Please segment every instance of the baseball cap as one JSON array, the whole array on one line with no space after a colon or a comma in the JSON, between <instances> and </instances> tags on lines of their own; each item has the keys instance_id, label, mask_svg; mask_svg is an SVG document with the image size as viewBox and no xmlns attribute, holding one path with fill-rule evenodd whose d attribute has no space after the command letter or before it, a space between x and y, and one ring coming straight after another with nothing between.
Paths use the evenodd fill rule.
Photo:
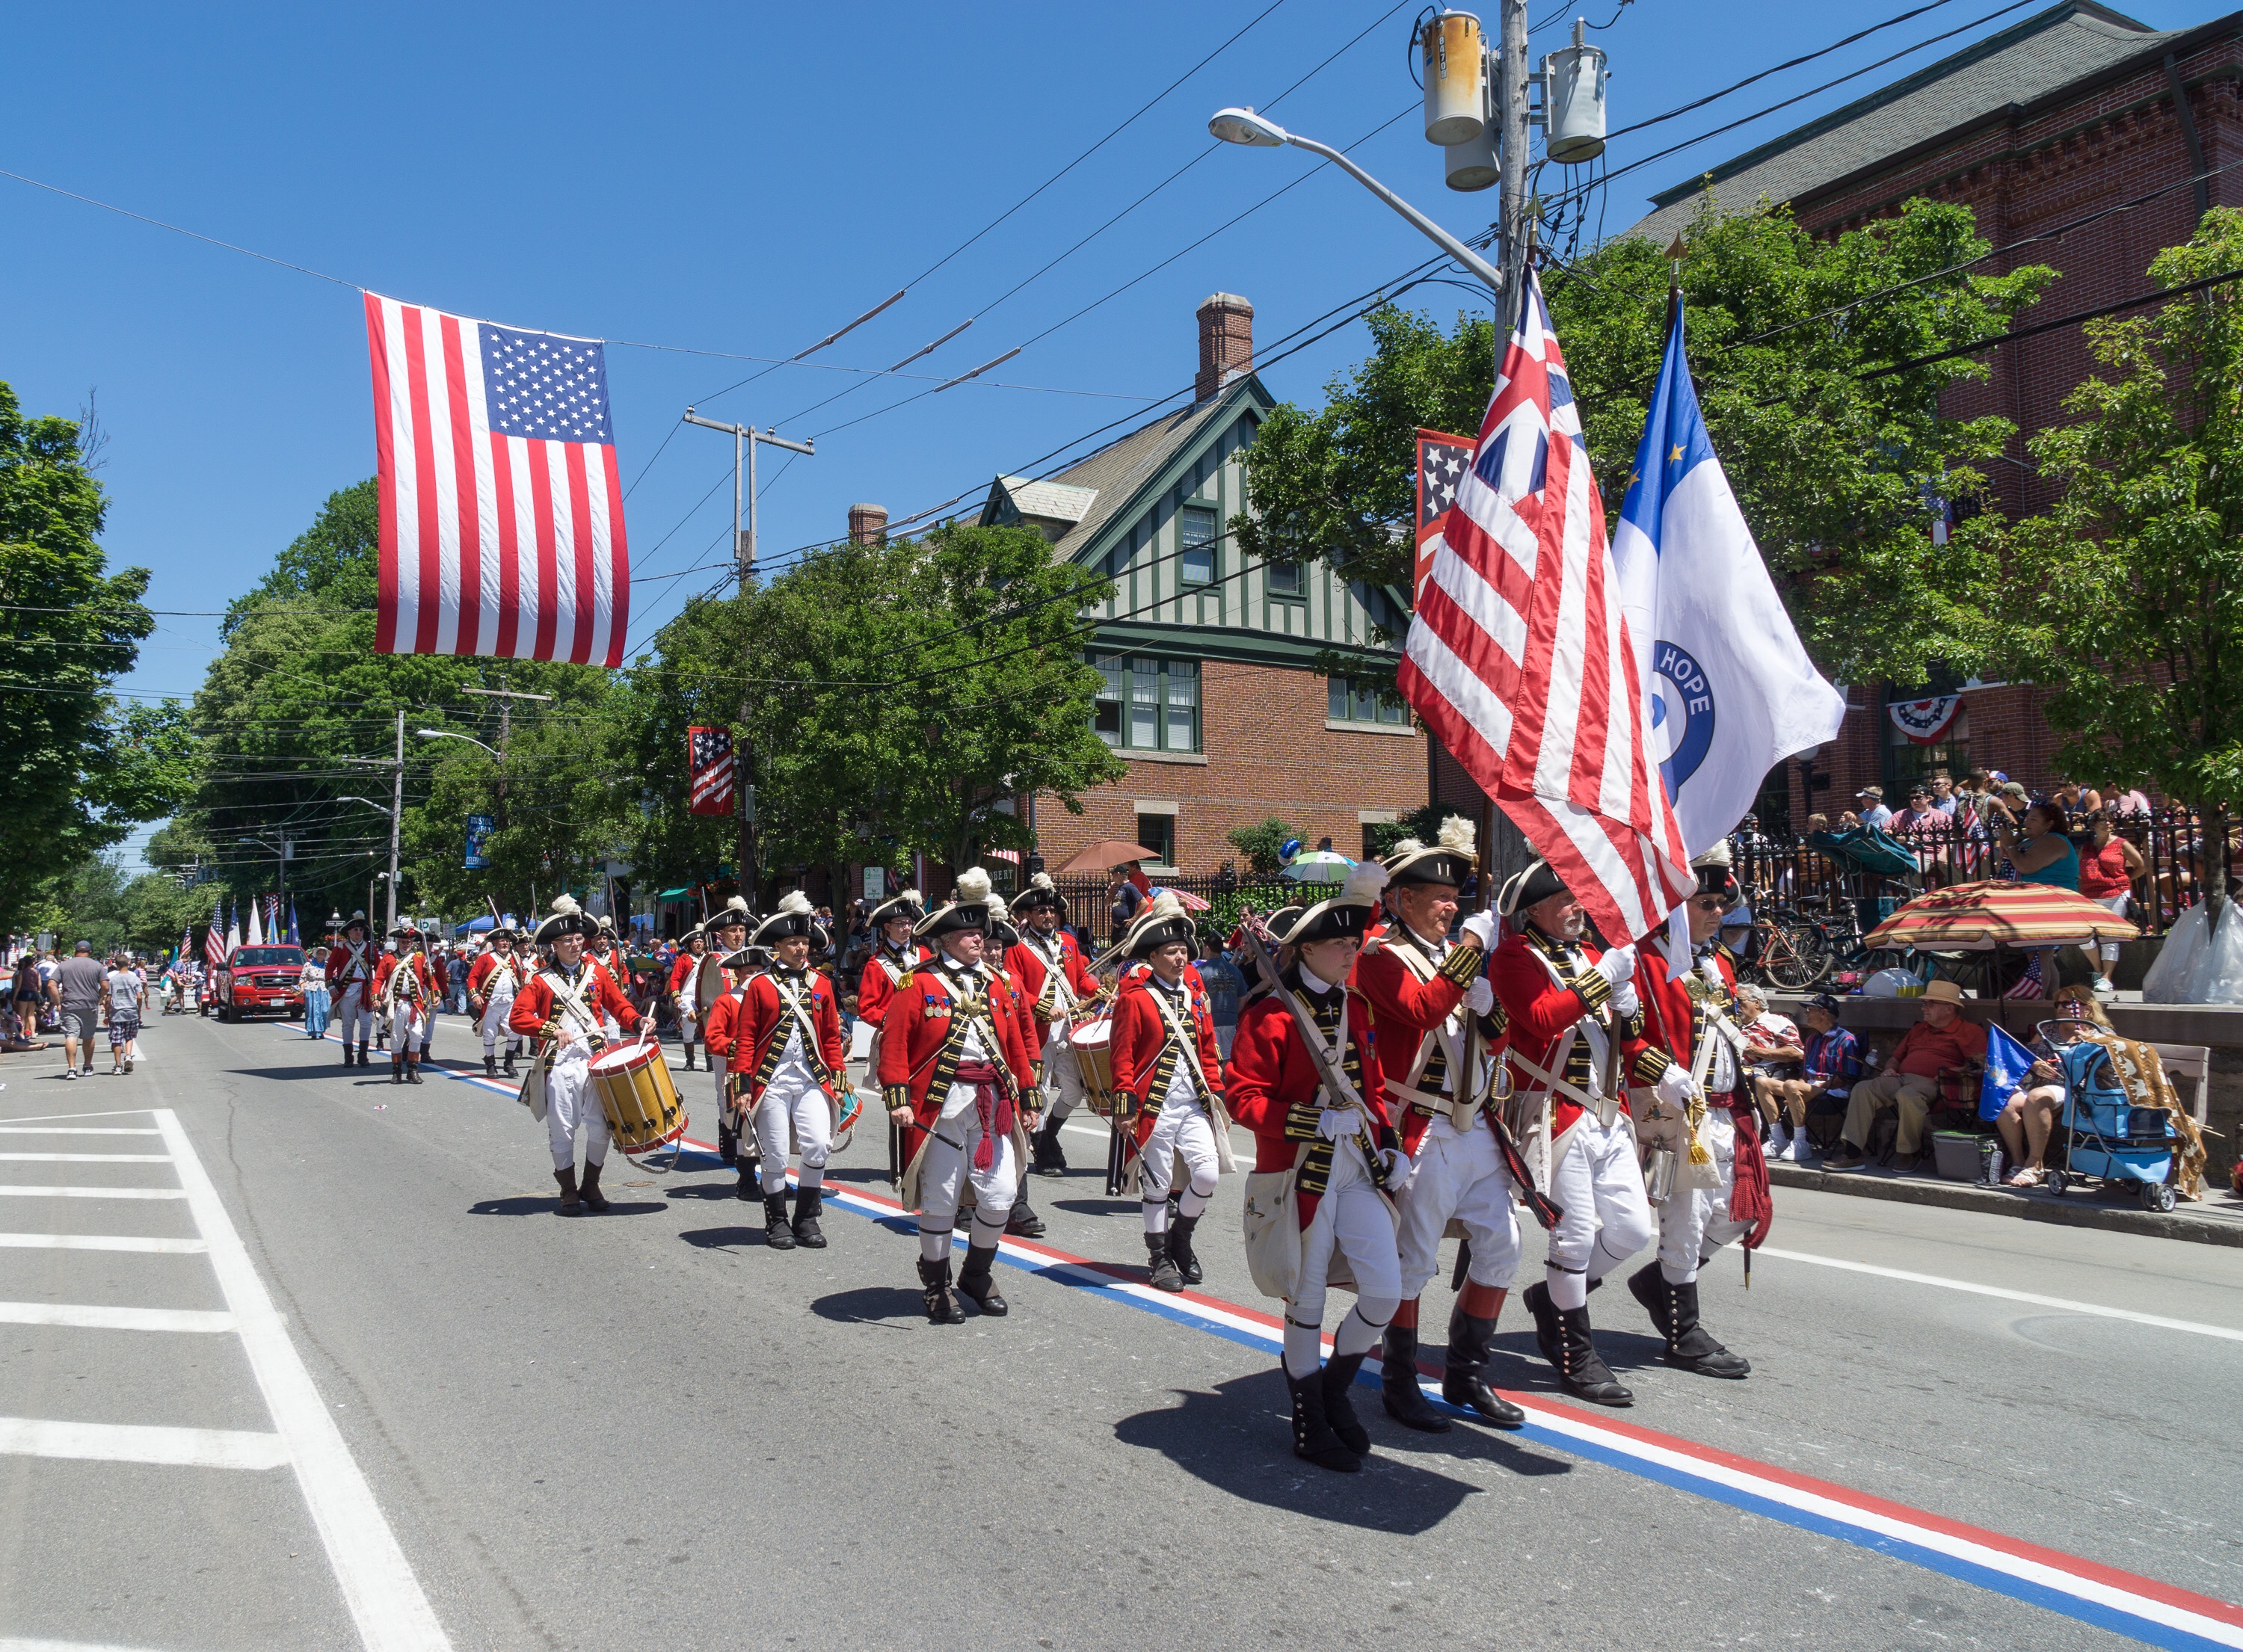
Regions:
<instances>
[{"instance_id":1,"label":"baseball cap","mask_svg":"<svg viewBox=\"0 0 2243 1652\"><path fill-rule=\"evenodd\" d=\"M1867 785L1858 790L1856 795L1858 798L1865 796L1881 800L1883 795L1882 787L1876 785Z\"/></svg>"}]
</instances>

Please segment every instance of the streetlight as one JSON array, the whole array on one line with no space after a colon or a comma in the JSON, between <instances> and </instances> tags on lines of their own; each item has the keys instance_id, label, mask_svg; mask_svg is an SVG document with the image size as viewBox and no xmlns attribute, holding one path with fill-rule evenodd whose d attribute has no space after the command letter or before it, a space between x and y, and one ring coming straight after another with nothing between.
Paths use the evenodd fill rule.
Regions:
<instances>
[{"instance_id":1,"label":"streetlight","mask_svg":"<svg viewBox=\"0 0 2243 1652\"><path fill-rule=\"evenodd\" d=\"M1438 225L1377 181L1340 151L1289 131L1249 108L1231 107L1219 111L1209 122L1211 135L1228 143L1256 147L1278 147L1290 144L1330 160L1357 180L1499 294L1505 286L1501 274L1481 257Z\"/></svg>"},{"instance_id":2,"label":"streetlight","mask_svg":"<svg viewBox=\"0 0 2243 1652\"><path fill-rule=\"evenodd\" d=\"M450 738L462 740L476 745L497 760L504 761L495 749L471 736L452 731L429 729L421 729L414 731L419 736L432 738Z\"/></svg>"}]
</instances>

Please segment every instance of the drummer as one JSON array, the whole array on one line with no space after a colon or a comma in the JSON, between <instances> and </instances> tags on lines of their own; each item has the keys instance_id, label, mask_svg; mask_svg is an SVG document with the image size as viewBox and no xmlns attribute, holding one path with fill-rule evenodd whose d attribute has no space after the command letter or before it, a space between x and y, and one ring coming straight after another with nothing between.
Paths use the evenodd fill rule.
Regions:
<instances>
[{"instance_id":1,"label":"drummer","mask_svg":"<svg viewBox=\"0 0 2243 1652\"><path fill-rule=\"evenodd\" d=\"M586 944L596 932L596 923L565 893L553 902L552 914L535 930L535 943L551 949L550 963L532 976L517 994L508 1020L511 1031L539 1040L535 1059L544 1063L545 1116L560 1197L559 1213L571 1217L610 1208L598 1186L610 1142L610 1129L603 1110L587 1096L589 1062L603 1041L603 1020L610 1018L623 1030L636 1030L639 1014L615 988L612 980L584 958ZM580 1122L585 1132L585 1164L581 1190L575 1166L575 1137Z\"/></svg>"}]
</instances>

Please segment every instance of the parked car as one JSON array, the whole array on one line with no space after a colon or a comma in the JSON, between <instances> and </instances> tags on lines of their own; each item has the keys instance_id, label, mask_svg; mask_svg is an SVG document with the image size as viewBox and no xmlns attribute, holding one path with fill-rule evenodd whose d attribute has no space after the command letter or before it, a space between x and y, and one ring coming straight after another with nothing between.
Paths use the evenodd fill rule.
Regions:
<instances>
[{"instance_id":1,"label":"parked car","mask_svg":"<svg viewBox=\"0 0 2243 1652\"><path fill-rule=\"evenodd\" d=\"M258 1015L276 1014L300 1020L306 1013L300 978L305 957L300 945L239 946L214 973L212 996L219 1020L231 1022Z\"/></svg>"}]
</instances>

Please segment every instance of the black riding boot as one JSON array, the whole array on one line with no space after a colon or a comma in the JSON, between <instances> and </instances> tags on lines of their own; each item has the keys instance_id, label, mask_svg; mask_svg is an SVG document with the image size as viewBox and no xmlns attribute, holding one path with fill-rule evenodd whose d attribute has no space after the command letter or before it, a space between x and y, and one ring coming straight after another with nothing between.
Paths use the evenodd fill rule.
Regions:
<instances>
[{"instance_id":1,"label":"black riding boot","mask_svg":"<svg viewBox=\"0 0 2243 1652\"><path fill-rule=\"evenodd\" d=\"M516 1067L517 1051L510 1044L504 1053L502 1067L502 1075L509 1079L519 1077Z\"/></svg>"},{"instance_id":2,"label":"black riding boot","mask_svg":"<svg viewBox=\"0 0 2243 1652\"><path fill-rule=\"evenodd\" d=\"M347 1040L342 1043L342 1064L347 1066L354 1064L354 1046Z\"/></svg>"},{"instance_id":3,"label":"black riding boot","mask_svg":"<svg viewBox=\"0 0 2243 1652\"><path fill-rule=\"evenodd\" d=\"M556 1168L553 1173L561 1192L558 1214L573 1217L582 1214L583 1206L580 1197L575 1167L572 1164L569 1167Z\"/></svg>"},{"instance_id":4,"label":"black riding boot","mask_svg":"<svg viewBox=\"0 0 2243 1652\"><path fill-rule=\"evenodd\" d=\"M406 1081L409 1084L417 1085L423 1083L418 1073L419 1058L409 1053L405 1059Z\"/></svg>"},{"instance_id":5,"label":"black riding boot","mask_svg":"<svg viewBox=\"0 0 2243 1652\"><path fill-rule=\"evenodd\" d=\"M759 1170L754 1166L743 1165L739 1167L735 1195L738 1199L751 1202L762 1197Z\"/></svg>"},{"instance_id":6,"label":"black riding boot","mask_svg":"<svg viewBox=\"0 0 2243 1652\"><path fill-rule=\"evenodd\" d=\"M1383 1406L1390 1416L1407 1427L1431 1434L1449 1433L1452 1424L1426 1401L1419 1385L1416 1365L1418 1345L1418 1328L1391 1324L1385 1330L1381 1373Z\"/></svg>"},{"instance_id":7,"label":"black riding boot","mask_svg":"<svg viewBox=\"0 0 2243 1652\"><path fill-rule=\"evenodd\" d=\"M1184 1286L1183 1279L1171 1255L1168 1233L1148 1233L1144 1237L1148 1257L1148 1283L1158 1290L1181 1292Z\"/></svg>"},{"instance_id":8,"label":"black riding boot","mask_svg":"<svg viewBox=\"0 0 2243 1652\"><path fill-rule=\"evenodd\" d=\"M1325 1361L1321 1376L1324 1414L1327 1424L1345 1447L1358 1457L1370 1455L1371 1442L1351 1404L1351 1391L1367 1355L1367 1351L1348 1356L1333 1355Z\"/></svg>"},{"instance_id":9,"label":"black riding boot","mask_svg":"<svg viewBox=\"0 0 2243 1652\"><path fill-rule=\"evenodd\" d=\"M1492 1354L1497 1320L1465 1314L1460 1303L1452 1311L1443 1384L1443 1398L1452 1404L1470 1408L1498 1427L1514 1428L1524 1426L1526 1415L1522 1409L1492 1392L1486 1380L1486 1368Z\"/></svg>"},{"instance_id":10,"label":"black riding boot","mask_svg":"<svg viewBox=\"0 0 2243 1652\"><path fill-rule=\"evenodd\" d=\"M721 1163L729 1166L738 1163L739 1134L724 1118L720 1118L718 1132L718 1154Z\"/></svg>"},{"instance_id":11,"label":"black riding boot","mask_svg":"<svg viewBox=\"0 0 2243 1652\"><path fill-rule=\"evenodd\" d=\"M1014 1201L1008 1213L1004 1232L1008 1236L1032 1239L1042 1237L1047 1231L1046 1225L1030 1205L1023 1187L1016 1192Z\"/></svg>"},{"instance_id":12,"label":"black riding boot","mask_svg":"<svg viewBox=\"0 0 2243 1652\"><path fill-rule=\"evenodd\" d=\"M1176 1216L1171 1220L1169 1231L1169 1254L1187 1286L1203 1281L1203 1269L1192 1246L1192 1239L1200 1218Z\"/></svg>"},{"instance_id":13,"label":"black riding boot","mask_svg":"<svg viewBox=\"0 0 2243 1652\"><path fill-rule=\"evenodd\" d=\"M684 1044L684 1071L690 1072L696 1070L695 1057L695 1045L689 1041Z\"/></svg>"},{"instance_id":14,"label":"black riding boot","mask_svg":"<svg viewBox=\"0 0 2243 1652\"><path fill-rule=\"evenodd\" d=\"M1593 1343L1586 1307L1560 1311L1560 1387L1578 1399L1611 1407L1632 1406L1633 1392L1619 1382L1598 1354Z\"/></svg>"},{"instance_id":15,"label":"black riding boot","mask_svg":"<svg viewBox=\"0 0 2243 1652\"><path fill-rule=\"evenodd\" d=\"M1068 1166L1058 1140L1061 1120L1048 1116L1032 1138L1033 1157L1030 1170L1035 1174L1064 1176Z\"/></svg>"},{"instance_id":16,"label":"black riding boot","mask_svg":"<svg viewBox=\"0 0 2243 1652\"><path fill-rule=\"evenodd\" d=\"M805 1248L825 1248L827 1242L819 1222L822 1207L822 1186L797 1188L792 1229L797 1243Z\"/></svg>"},{"instance_id":17,"label":"black riding boot","mask_svg":"<svg viewBox=\"0 0 2243 1652\"><path fill-rule=\"evenodd\" d=\"M586 1206L594 1212L603 1212L610 1209L610 1203L600 1191L601 1165L588 1162L584 1168L580 1189L582 1200Z\"/></svg>"},{"instance_id":18,"label":"black riding boot","mask_svg":"<svg viewBox=\"0 0 2243 1652\"><path fill-rule=\"evenodd\" d=\"M765 1214L765 1239L767 1247L780 1250L794 1249L798 1241L789 1222L786 1193L782 1192L765 1194L763 1202Z\"/></svg>"},{"instance_id":19,"label":"black riding boot","mask_svg":"<svg viewBox=\"0 0 2243 1652\"><path fill-rule=\"evenodd\" d=\"M1559 1313L1551 1299L1546 1282L1537 1281L1522 1293L1522 1300L1534 1321L1538 1348L1545 1360L1553 1367L1562 1370L1563 1363L1560 1347L1562 1331Z\"/></svg>"},{"instance_id":20,"label":"black riding boot","mask_svg":"<svg viewBox=\"0 0 2243 1652\"><path fill-rule=\"evenodd\" d=\"M992 1264L996 1253L996 1246L970 1246L958 1279L958 1289L960 1294L974 1300L984 1314L1000 1318L1008 1313L1008 1304L998 1291L992 1276Z\"/></svg>"},{"instance_id":21,"label":"black riding boot","mask_svg":"<svg viewBox=\"0 0 2243 1652\"><path fill-rule=\"evenodd\" d=\"M1334 1432L1326 1416L1323 1372L1314 1373L1303 1379L1295 1379L1289 1371L1283 1373L1291 1397L1294 1455L1335 1472L1358 1473L1360 1459Z\"/></svg>"},{"instance_id":22,"label":"black riding boot","mask_svg":"<svg viewBox=\"0 0 2243 1652\"><path fill-rule=\"evenodd\" d=\"M496 1058L495 1053L487 1053L483 1058L485 1075L487 1078L496 1078Z\"/></svg>"},{"instance_id":23,"label":"black riding boot","mask_svg":"<svg viewBox=\"0 0 2243 1652\"><path fill-rule=\"evenodd\" d=\"M965 1317L951 1291L951 1266L947 1257L939 1261L920 1258L918 1266L923 1289L923 1303L931 1324L953 1325L964 1323Z\"/></svg>"},{"instance_id":24,"label":"black riding boot","mask_svg":"<svg viewBox=\"0 0 2243 1652\"><path fill-rule=\"evenodd\" d=\"M1671 1365L1702 1374L1734 1380L1749 1374L1749 1362L1728 1350L1704 1330L1700 1321L1696 1281L1679 1286L1667 1282L1655 1262L1639 1271L1627 1281L1631 1293L1646 1308L1667 1343L1663 1358Z\"/></svg>"},{"instance_id":25,"label":"black riding boot","mask_svg":"<svg viewBox=\"0 0 2243 1652\"><path fill-rule=\"evenodd\" d=\"M401 1085L404 1081L404 1058L401 1055L392 1057L392 1085Z\"/></svg>"}]
</instances>

